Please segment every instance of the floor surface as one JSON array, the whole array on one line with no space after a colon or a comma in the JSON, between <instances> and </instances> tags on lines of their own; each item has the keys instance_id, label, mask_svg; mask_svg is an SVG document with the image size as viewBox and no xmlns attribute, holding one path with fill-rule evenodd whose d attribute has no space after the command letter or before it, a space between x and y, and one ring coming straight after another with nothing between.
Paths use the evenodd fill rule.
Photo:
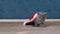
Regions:
<instances>
[{"instance_id":1,"label":"floor surface","mask_svg":"<svg viewBox=\"0 0 60 34\"><path fill-rule=\"evenodd\" d=\"M15 23L10 22L12 23L7 22L3 23L2 21L0 24L0 34L60 34L60 22L47 22L45 23L45 27L39 27L29 26L25 26L25 28L22 24L24 23L21 23L13 22Z\"/></svg>"}]
</instances>

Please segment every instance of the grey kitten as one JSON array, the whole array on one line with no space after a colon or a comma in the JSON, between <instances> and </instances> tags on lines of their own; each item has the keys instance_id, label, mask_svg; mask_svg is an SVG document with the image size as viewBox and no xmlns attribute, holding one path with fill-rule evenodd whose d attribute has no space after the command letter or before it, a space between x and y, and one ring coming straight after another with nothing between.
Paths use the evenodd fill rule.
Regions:
<instances>
[{"instance_id":1,"label":"grey kitten","mask_svg":"<svg viewBox=\"0 0 60 34\"><path fill-rule=\"evenodd\" d=\"M34 25L37 26L43 27L44 26L44 22L46 18L46 13L42 12L37 12L37 16L34 21Z\"/></svg>"}]
</instances>

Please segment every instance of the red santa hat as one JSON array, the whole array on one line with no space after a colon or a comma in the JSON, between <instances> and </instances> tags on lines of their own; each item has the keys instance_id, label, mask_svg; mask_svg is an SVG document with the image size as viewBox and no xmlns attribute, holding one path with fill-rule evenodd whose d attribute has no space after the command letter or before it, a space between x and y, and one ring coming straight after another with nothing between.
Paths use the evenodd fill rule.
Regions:
<instances>
[{"instance_id":1,"label":"red santa hat","mask_svg":"<svg viewBox=\"0 0 60 34\"><path fill-rule=\"evenodd\" d=\"M32 24L32 20L33 22L36 17L37 17L37 13L34 14L34 12L29 19L29 21L25 21L23 24L24 26L27 25L31 25Z\"/></svg>"}]
</instances>

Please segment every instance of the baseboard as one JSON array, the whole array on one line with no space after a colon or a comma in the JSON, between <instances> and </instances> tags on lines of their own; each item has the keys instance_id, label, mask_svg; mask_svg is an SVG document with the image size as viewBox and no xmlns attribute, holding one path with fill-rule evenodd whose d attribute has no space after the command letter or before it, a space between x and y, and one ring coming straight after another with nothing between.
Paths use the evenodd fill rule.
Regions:
<instances>
[{"instance_id":1,"label":"baseboard","mask_svg":"<svg viewBox=\"0 0 60 34\"><path fill-rule=\"evenodd\" d=\"M0 19L0 22L21 22L28 21L28 19ZM47 19L45 20L46 22L51 21L49 22L56 21L60 21L60 19Z\"/></svg>"}]
</instances>

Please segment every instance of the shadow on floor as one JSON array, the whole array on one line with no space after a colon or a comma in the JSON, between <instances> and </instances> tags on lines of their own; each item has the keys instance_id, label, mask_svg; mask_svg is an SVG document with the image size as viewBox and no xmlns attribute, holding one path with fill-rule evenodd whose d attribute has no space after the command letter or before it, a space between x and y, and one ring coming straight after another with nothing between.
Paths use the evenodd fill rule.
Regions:
<instances>
[{"instance_id":1,"label":"shadow on floor","mask_svg":"<svg viewBox=\"0 0 60 34\"><path fill-rule=\"evenodd\" d=\"M52 26L60 26L60 22L46 22L45 25L45 27Z\"/></svg>"}]
</instances>

